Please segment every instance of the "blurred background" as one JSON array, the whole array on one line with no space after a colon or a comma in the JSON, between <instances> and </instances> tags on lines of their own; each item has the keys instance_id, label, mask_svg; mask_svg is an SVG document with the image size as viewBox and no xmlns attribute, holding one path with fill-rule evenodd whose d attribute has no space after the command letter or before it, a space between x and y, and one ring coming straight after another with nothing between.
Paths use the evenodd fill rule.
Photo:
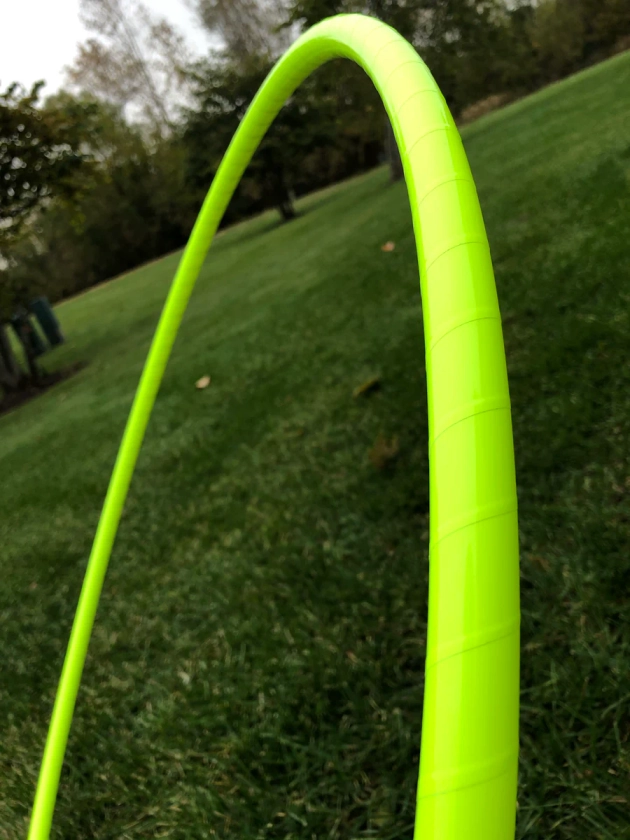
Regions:
<instances>
[{"instance_id":1,"label":"blurred background","mask_svg":"<svg viewBox=\"0 0 630 840\"><path fill-rule=\"evenodd\" d=\"M375 15L393 26L416 46L434 74L455 116L464 123L630 46L630 4L624 0L585 0L529 2L498 0L377 0L361 3L328 0L184 0L146 4L113 0L62 2L43 11L35 4L21 4L25 12L8 11L0 70L3 153L0 163L3 189L0 228L2 309L44 291L53 302L184 245L204 194L241 116L270 67L300 31L329 15L355 10ZM373 167L394 152L380 101L369 79L349 62L335 62L305 83L282 112L240 186L225 218L226 225L274 205L286 219L294 215L294 198ZM10 58L14 54L26 74L30 62L49 70L54 90L43 80L16 76ZM16 31L13 17L38 35L36 56L29 44L30 31ZM45 37L55 44L61 39L65 55L57 44L48 58ZM403 174L393 160L393 177ZM83 40L72 45L71 34Z\"/></svg>"},{"instance_id":2,"label":"blurred background","mask_svg":"<svg viewBox=\"0 0 630 840\"><path fill-rule=\"evenodd\" d=\"M522 652L521 748L516 837L537 840L630 839L630 329L630 0L108 0L26 1L2 10L0 70L0 839L24 838L50 714L85 566L120 438L157 319L192 224L232 135L266 73L301 32L330 14L359 11L382 19L411 41L432 71L459 125L480 197L495 266L512 397L521 532ZM205 262L158 396L108 572L73 723L52 836L59 838L369 838L411 837L420 740L426 631L429 520L426 386L417 260L406 190L391 130L370 79L351 62L338 60L318 69L286 103L244 175Z\"/></svg>"}]
</instances>

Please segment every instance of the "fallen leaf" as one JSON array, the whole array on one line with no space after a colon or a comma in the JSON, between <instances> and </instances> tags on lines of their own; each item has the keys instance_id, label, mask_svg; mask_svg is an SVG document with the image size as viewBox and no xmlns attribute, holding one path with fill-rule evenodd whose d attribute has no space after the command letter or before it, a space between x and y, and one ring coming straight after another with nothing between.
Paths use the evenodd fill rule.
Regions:
<instances>
[{"instance_id":1,"label":"fallen leaf","mask_svg":"<svg viewBox=\"0 0 630 840\"><path fill-rule=\"evenodd\" d=\"M550 566L549 561L545 558L539 555L532 555L530 558L531 562L536 566L546 572L550 571Z\"/></svg>"},{"instance_id":2,"label":"fallen leaf","mask_svg":"<svg viewBox=\"0 0 630 840\"><path fill-rule=\"evenodd\" d=\"M395 248L395 243L391 241L388 241L381 246L381 250L385 252L390 252L394 250Z\"/></svg>"},{"instance_id":3,"label":"fallen leaf","mask_svg":"<svg viewBox=\"0 0 630 840\"><path fill-rule=\"evenodd\" d=\"M386 468L392 462L393 462L399 453L399 441L397 436L388 441L381 433L379 435L369 453L370 460L376 468L381 470Z\"/></svg>"},{"instance_id":4,"label":"fallen leaf","mask_svg":"<svg viewBox=\"0 0 630 840\"><path fill-rule=\"evenodd\" d=\"M211 377L208 375L206 375L197 380L195 384L197 389L205 389L210 385L211 381Z\"/></svg>"},{"instance_id":5,"label":"fallen leaf","mask_svg":"<svg viewBox=\"0 0 630 840\"><path fill-rule=\"evenodd\" d=\"M375 376L365 381L354 389L353 393L353 397L356 398L360 396L376 390L380 388L380 376Z\"/></svg>"},{"instance_id":6,"label":"fallen leaf","mask_svg":"<svg viewBox=\"0 0 630 840\"><path fill-rule=\"evenodd\" d=\"M301 437L305 435L305 428L301 426L294 427L290 426L291 427L286 428L285 433L288 437L297 438Z\"/></svg>"}]
</instances>

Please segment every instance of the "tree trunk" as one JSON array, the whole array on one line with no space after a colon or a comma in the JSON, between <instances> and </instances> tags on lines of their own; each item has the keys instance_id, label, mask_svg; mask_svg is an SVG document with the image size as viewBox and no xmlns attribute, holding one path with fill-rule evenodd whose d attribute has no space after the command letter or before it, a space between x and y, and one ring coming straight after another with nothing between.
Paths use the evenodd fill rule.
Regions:
<instances>
[{"instance_id":1,"label":"tree trunk","mask_svg":"<svg viewBox=\"0 0 630 840\"><path fill-rule=\"evenodd\" d=\"M19 388L23 379L24 375L16 358L7 333L5 325L0 323L0 386L6 391L13 391Z\"/></svg>"},{"instance_id":2,"label":"tree trunk","mask_svg":"<svg viewBox=\"0 0 630 840\"><path fill-rule=\"evenodd\" d=\"M290 196L288 196L286 200L280 202L278 206L279 211L284 221L289 221L295 218L296 214L294 205Z\"/></svg>"},{"instance_id":3,"label":"tree trunk","mask_svg":"<svg viewBox=\"0 0 630 840\"><path fill-rule=\"evenodd\" d=\"M283 221L290 221L296 217L296 213L293 201L293 197L287 183L287 179L285 175L284 167L280 164L273 167L272 180L272 187L275 201L274 202L282 217Z\"/></svg>"},{"instance_id":4,"label":"tree trunk","mask_svg":"<svg viewBox=\"0 0 630 840\"><path fill-rule=\"evenodd\" d=\"M386 146L387 156L390 167L390 175L392 183L402 179L404 174L402 162L391 124L388 117L386 115Z\"/></svg>"}]
</instances>

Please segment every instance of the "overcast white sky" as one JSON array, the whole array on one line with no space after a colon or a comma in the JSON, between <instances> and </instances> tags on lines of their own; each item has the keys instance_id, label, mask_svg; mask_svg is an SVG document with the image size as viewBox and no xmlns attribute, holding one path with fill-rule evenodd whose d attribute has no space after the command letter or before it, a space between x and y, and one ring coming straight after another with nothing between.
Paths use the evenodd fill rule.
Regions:
<instances>
[{"instance_id":1,"label":"overcast white sky","mask_svg":"<svg viewBox=\"0 0 630 840\"><path fill-rule=\"evenodd\" d=\"M79 19L79 0L0 0L3 7L2 22L0 29L0 91L5 89L11 82L18 81L28 87L36 81L43 78L48 82L43 92L44 96L55 92L63 83L63 67L72 63L77 51L77 44L89 36ZM200 54L208 50L208 40L197 24L183 0L146 0L146 5L154 12L167 18L183 32L191 48Z\"/></svg>"}]
</instances>

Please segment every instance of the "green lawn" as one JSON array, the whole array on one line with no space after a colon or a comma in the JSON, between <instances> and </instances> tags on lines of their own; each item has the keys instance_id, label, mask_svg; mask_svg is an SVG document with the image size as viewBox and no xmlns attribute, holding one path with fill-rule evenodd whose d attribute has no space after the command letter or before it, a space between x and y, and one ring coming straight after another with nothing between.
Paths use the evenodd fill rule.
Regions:
<instances>
[{"instance_id":1,"label":"green lawn","mask_svg":"<svg viewBox=\"0 0 630 840\"><path fill-rule=\"evenodd\" d=\"M386 840L411 837L421 718L426 621L428 500L427 427L421 313L410 214L403 184L391 186L381 170L302 201L300 219L281 227L272 212L221 235L211 252L192 300L151 421L108 573L72 730L53 832L54 838L219 838L245 840L377 837ZM493 249L510 372L520 502L523 626L521 755L518 836L539 840L630 839L630 53L471 125L464 133ZM0 420L0 656L0 839L24 836L54 693L93 533L138 376L178 257L174 255L60 306L59 317L70 341L49 358L51 366L88 361L82 373ZM398 458L379 470L368 455L379 435L400 440ZM353 389L372 376L381 376L381 390L353 399ZM205 373L213 376L210 388L198 392L194 382ZM387 239L397 243L392 254L379 249Z\"/></svg>"}]
</instances>

